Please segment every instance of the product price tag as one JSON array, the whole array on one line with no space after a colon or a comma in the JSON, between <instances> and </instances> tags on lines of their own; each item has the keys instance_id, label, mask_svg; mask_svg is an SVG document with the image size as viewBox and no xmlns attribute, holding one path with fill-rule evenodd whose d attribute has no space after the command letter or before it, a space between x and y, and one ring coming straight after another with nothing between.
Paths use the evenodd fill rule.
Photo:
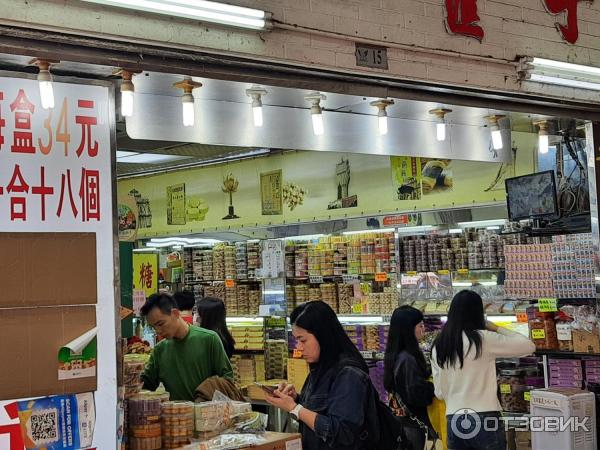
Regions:
<instances>
[{"instance_id":1,"label":"product price tag","mask_svg":"<svg viewBox=\"0 0 600 450\"><path fill-rule=\"evenodd\" d=\"M571 341L572 339L572 328L570 323L561 323L556 325L557 331L557 336L559 341Z\"/></svg>"},{"instance_id":2,"label":"product price tag","mask_svg":"<svg viewBox=\"0 0 600 450\"><path fill-rule=\"evenodd\" d=\"M235 287L235 280L230 279L226 279L228 280L225 280L225 284L226 288L231 288Z\"/></svg>"},{"instance_id":3,"label":"product price tag","mask_svg":"<svg viewBox=\"0 0 600 450\"><path fill-rule=\"evenodd\" d=\"M528 318L527 313L521 312L520 312L516 314L517 320L517 322L522 323L526 323L528 322Z\"/></svg>"},{"instance_id":4,"label":"product price tag","mask_svg":"<svg viewBox=\"0 0 600 450\"><path fill-rule=\"evenodd\" d=\"M380 282L384 282L388 280L388 274L384 272L380 272L375 274L375 281Z\"/></svg>"},{"instance_id":5,"label":"product price tag","mask_svg":"<svg viewBox=\"0 0 600 450\"><path fill-rule=\"evenodd\" d=\"M359 278L359 276L355 274L349 275L351 274L347 274L342 276L342 279L344 283L349 284L353 282L353 281L357 281Z\"/></svg>"},{"instance_id":6,"label":"product price tag","mask_svg":"<svg viewBox=\"0 0 600 450\"><path fill-rule=\"evenodd\" d=\"M439 270L438 273L440 275L449 275L449 270Z\"/></svg>"},{"instance_id":7,"label":"product price tag","mask_svg":"<svg viewBox=\"0 0 600 450\"><path fill-rule=\"evenodd\" d=\"M293 353L292 357L297 359L302 358L303 354L301 353L303 352L297 349L295 349L294 348Z\"/></svg>"},{"instance_id":8,"label":"product price tag","mask_svg":"<svg viewBox=\"0 0 600 450\"><path fill-rule=\"evenodd\" d=\"M416 276L417 274L417 272L415 271L408 271L407 270L406 275L411 276Z\"/></svg>"},{"instance_id":9,"label":"product price tag","mask_svg":"<svg viewBox=\"0 0 600 450\"><path fill-rule=\"evenodd\" d=\"M309 282L312 284L320 284L324 282L323 277L324 276L310 276L309 278Z\"/></svg>"},{"instance_id":10,"label":"product price tag","mask_svg":"<svg viewBox=\"0 0 600 450\"><path fill-rule=\"evenodd\" d=\"M528 402L531 401L531 393L530 391L526 391L525 393L524 391L524 400Z\"/></svg>"},{"instance_id":11,"label":"product price tag","mask_svg":"<svg viewBox=\"0 0 600 450\"><path fill-rule=\"evenodd\" d=\"M459 269L457 270L458 274L464 275L469 273L469 269L463 268L464 269Z\"/></svg>"},{"instance_id":12,"label":"product price tag","mask_svg":"<svg viewBox=\"0 0 600 450\"><path fill-rule=\"evenodd\" d=\"M500 387L500 392L503 394L509 394L512 392L510 384L501 384Z\"/></svg>"},{"instance_id":13,"label":"product price tag","mask_svg":"<svg viewBox=\"0 0 600 450\"><path fill-rule=\"evenodd\" d=\"M363 312L363 304L354 304L356 305L352 305L352 313L355 314L362 314Z\"/></svg>"},{"instance_id":14,"label":"product price tag","mask_svg":"<svg viewBox=\"0 0 600 450\"><path fill-rule=\"evenodd\" d=\"M536 329L532 330L532 338L537 340L538 339L545 339L545 330L541 329Z\"/></svg>"},{"instance_id":15,"label":"product price tag","mask_svg":"<svg viewBox=\"0 0 600 450\"><path fill-rule=\"evenodd\" d=\"M366 359L372 359L373 357L373 352L369 351L360 351L362 357Z\"/></svg>"},{"instance_id":16,"label":"product price tag","mask_svg":"<svg viewBox=\"0 0 600 450\"><path fill-rule=\"evenodd\" d=\"M558 311L557 304L557 299L555 298L540 298L538 302L539 310L541 312L554 312Z\"/></svg>"}]
</instances>

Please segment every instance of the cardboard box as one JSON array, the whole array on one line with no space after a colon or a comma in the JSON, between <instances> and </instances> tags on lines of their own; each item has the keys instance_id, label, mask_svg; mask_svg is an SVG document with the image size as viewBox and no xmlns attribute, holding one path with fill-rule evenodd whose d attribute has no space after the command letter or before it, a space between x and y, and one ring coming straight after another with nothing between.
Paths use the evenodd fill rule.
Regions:
<instances>
[{"instance_id":1,"label":"cardboard box","mask_svg":"<svg viewBox=\"0 0 600 450\"><path fill-rule=\"evenodd\" d=\"M0 373L0 400L87 392L96 390L97 380L95 376L65 380L58 380L58 352L63 346L96 326L97 281L96 240L94 233L0 233L0 246L2 253L0 264L6 295L0 296L0 354L5 368Z\"/></svg>"},{"instance_id":2,"label":"cardboard box","mask_svg":"<svg viewBox=\"0 0 600 450\"><path fill-rule=\"evenodd\" d=\"M95 234L91 233L0 233L0 246L2 256L0 260L0 272L2 276L3 290L11 295L0 295L0 308L97 304L97 286L96 243Z\"/></svg>"},{"instance_id":3,"label":"cardboard box","mask_svg":"<svg viewBox=\"0 0 600 450\"><path fill-rule=\"evenodd\" d=\"M261 445L250 447L245 447L240 450L302 450L301 438L300 434L293 434L283 433L267 432L265 435L267 442Z\"/></svg>"},{"instance_id":4,"label":"cardboard box","mask_svg":"<svg viewBox=\"0 0 600 450\"><path fill-rule=\"evenodd\" d=\"M82 306L34 308L0 309L0 353L4 367L0 372L0 400L5 400L61 394L81 393L95 391L97 386L97 376L66 380L58 380L58 351L62 346L96 326L96 311L93 305Z\"/></svg>"},{"instance_id":5,"label":"cardboard box","mask_svg":"<svg viewBox=\"0 0 600 450\"><path fill-rule=\"evenodd\" d=\"M574 351L580 353L600 353L600 337L598 334L598 330L595 328L593 333L581 330L573 330L572 335L574 347Z\"/></svg>"}]
</instances>

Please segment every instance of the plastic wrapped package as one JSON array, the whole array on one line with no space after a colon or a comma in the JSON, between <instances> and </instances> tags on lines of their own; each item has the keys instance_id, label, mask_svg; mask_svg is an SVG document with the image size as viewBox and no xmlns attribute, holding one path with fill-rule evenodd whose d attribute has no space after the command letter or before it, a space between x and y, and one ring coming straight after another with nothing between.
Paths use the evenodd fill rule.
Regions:
<instances>
[{"instance_id":1,"label":"plastic wrapped package","mask_svg":"<svg viewBox=\"0 0 600 450\"><path fill-rule=\"evenodd\" d=\"M258 446L266 442L265 438L261 436L248 434L244 435L240 434L222 434L212 439L189 445L183 448L183 450L233 450L246 447Z\"/></svg>"}]
</instances>

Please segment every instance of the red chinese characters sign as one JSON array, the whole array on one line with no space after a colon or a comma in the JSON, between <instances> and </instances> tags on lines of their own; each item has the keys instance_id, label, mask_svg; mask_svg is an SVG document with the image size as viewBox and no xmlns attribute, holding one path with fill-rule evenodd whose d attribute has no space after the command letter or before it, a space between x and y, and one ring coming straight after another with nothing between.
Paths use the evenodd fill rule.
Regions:
<instances>
[{"instance_id":1,"label":"red chinese characters sign","mask_svg":"<svg viewBox=\"0 0 600 450\"><path fill-rule=\"evenodd\" d=\"M450 33L462 35L475 38L479 40L483 40L485 34L484 29L480 23L480 18L478 14L478 9L477 0L445 0L446 14L446 22L447 28ZM565 18L565 23L556 23L557 28L564 40L572 44L576 43L579 36L577 14L577 7L579 2L584 0L541 0L549 14L556 15L562 14ZM586 0L590 2L594 0Z\"/></svg>"},{"instance_id":2,"label":"red chinese characters sign","mask_svg":"<svg viewBox=\"0 0 600 450\"><path fill-rule=\"evenodd\" d=\"M108 119L108 92L106 88L97 86L71 86L54 82L55 109L42 110L37 81L20 79L0 78L0 229L6 230L12 227L19 231L75 231L93 223L99 224L103 219L112 220L110 200L111 179L110 172L110 133Z\"/></svg>"}]
</instances>

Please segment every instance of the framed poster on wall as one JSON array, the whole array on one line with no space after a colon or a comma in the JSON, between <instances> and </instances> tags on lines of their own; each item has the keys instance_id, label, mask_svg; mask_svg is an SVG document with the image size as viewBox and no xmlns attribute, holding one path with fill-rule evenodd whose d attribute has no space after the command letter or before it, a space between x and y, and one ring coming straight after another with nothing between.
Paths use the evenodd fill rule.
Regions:
<instances>
[{"instance_id":1,"label":"framed poster on wall","mask_svg":"<svg viewBox=\"0 0 600 450\"><path fill-rule=\"evenodd\" d=\"M262 209L262 215L279 215L283 214L283 203L282 180L282 169L277 170L260 174L261 201Z\"/></svg>"},{"instance_id":2,"label":"framed poster on wall","mask_svg":"<svg viewBox=\"0 0 600 450\"><path fill-rule=\"evenodd\" d=\"M186 210L185 205L186 201L185 190L185 183L173 185L167 187L167 225L186 225Z\"/></svg>"}]
</instances>

